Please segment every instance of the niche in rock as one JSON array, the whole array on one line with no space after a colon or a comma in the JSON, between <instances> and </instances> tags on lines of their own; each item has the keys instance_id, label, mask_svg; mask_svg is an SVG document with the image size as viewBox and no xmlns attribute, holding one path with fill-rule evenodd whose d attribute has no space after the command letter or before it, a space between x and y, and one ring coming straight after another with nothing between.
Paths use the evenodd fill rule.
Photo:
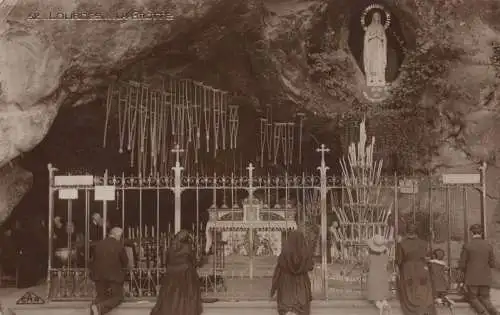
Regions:
<instances>
[{"instance_id":1,"label":"niche in rock","mask_svg":"<svg viewBox=\"0 0 500 315\"><path fill-rule=\"evenodd\" d=\"M367 81L367 85L373 84L382 86L393 81L398 77L400 67L404 59L404 48L406 48L406 42L401 27L400 22L395 14L390 10L390 6L381 1L356 0L352 2L350 13L349 33L348 44L351 51L356 60L359 67L364 74ZM367 74L367 69L370 69Z\"/></svg>"}]
</instances>

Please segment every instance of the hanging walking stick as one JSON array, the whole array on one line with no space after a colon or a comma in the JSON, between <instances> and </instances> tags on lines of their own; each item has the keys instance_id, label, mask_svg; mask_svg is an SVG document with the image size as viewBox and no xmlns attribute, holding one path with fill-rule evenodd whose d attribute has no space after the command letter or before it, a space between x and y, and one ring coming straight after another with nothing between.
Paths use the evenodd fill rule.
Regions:
<instances>
[{"instance_id":1,"label":"hanging walking stick","mask_svg":"<svg viewBox=\"0 0 500 315\"><path fill-rule=\"evenodd\" d=\"M280 142L283 159L283 163L284 165L288 165L288 136L287 131L288 123L279 123L279 126L281 138L281 144Z\"/></svg>"},{"instance_id":2,"label":"hanging walking stick","mask_svg":"<svg viewBox=\"0 0 500 315\"><path fill-rule=\"evenodd\" d=\"M222 138L222 150L226 150L226 146L227 126L227 99L228 97L227 92L222 92L221 99L221 110L220 108L221 114L221 118Z\"/></svg>"},{"instance_id":3,"label":"hanging walking stick","mask_svg":"<svg viewBox=\"0 0 500 315\"><path fill-rule=\"evenodd\" d=\"M201 113L200 86L196 83L195 82L194 89L194 102L193 107L195 131L195 146L194 144L195 152L195 162L197 165L199 158L199 151L201 147Z\"/></svg>"},{"instance_id":4,"label":"hanging walking stick","mask_svg":"<svg viewBox=\"0 0 500 315\"><path fill-rule=\"evenodd\" d=\"M213 93L213 105L214 103L213 110L213 120L214 142L214 158L215 158L219 149L219 138L220 116L220 94L218 90L214 89L212 89Z\"/></svg>"},{"instance_id":5,"label":"hanging walking stick","mask_svg":"<svg viewBox=\"0 0 500 315\"><path fill-rule=\"evenodd\" d=\"M145 142L144 151L142 152L143 166L143 170L142 172L143 176L147 176L148 172L148 167L151 168L151 138L154 136L150 132L151 128L151 124L153 123L152 119L153 109L153 99L154 95L153 90L149 89L148 92L148 102L146 103L145 116L146 116L145 121Z\"/></svg>"},{"instance_id":6,"label":"hanging walking stick","mask_svg":"<svg viewBox=\"0 0 500 315\"><path fill-rule=\"evenodd\" d=\"M186 175L189 176L190 166L189 159L188 161L189 150L188 143L184 143L186 144L183 144L184 148L183 153L184 160L183 162L185 166L186 170Z\"/></svg>"},{"instance_id":7,"label":"hanging walking stick","mask_svg":"<svg viewBox=\"0 0 500 315\"><path fill-rule=\"evenodd\" d=\"M110 115L111 113L113 96L114 82L112 82L108 87L106 103L105 105L106 107L106 115L104 128L103 147L104 148L106 148L107 137L107 133L109 124Z\"/></svg>"},{"instance_id":8,"label":"hanging walking stick","mask_svg":"<svg viewBox=\"0 0 500 315\"><path fill-rule=\"evenodd\" d=\"M210 137L211 115L211 111L212 113L210 99L209 95L209 91L207 87L204 87L203 95L204 97L203 105L204 107L204 121L205 131L206 149L206 153L210 152Z\"/></svg>"},{"instance_id":9,"label":"hanging walking stick","mask_svg":"<svg viewBox=\"0 0 500 315\"><path fill-rule=\"evenodd\" d=\"M177 108L178 110L178 119L177 124L178 126L177 133L179 137L177 142L180 146L184 146L185 140L185 134L186 130L185 126L186 114L185 90L186 85L185 84L185 80L181 80L183 81L180 81L179 90L179 101L180 101Z\"/></svg>"},{"instance_id":10,"label":"hanging walking stick","mask_svg":"<svg viewBox=\"0 0 500 315\"><path fill-rule=\"evenodd\" d=\"M299 141L298 143L299 147L298 154L299 152L298 161L299 165L303 164L302 163L302 149L303 131L303 127L304 123L305 115L304 113L298 113L297 115L299 118Z\"/></svg>"},{"instance_id":11,"label":"hanging walking stick","mask_svg":"<svg viewBox=\"0 0 500 315\"><path fill-rule=\"evenodd\" d=\"M131 152L131 162L133 163L137 162L137 170L139 174L141 169L140 150L141 146L143 137L142 138L142 133L143 111L142 113L144 95L145 91L144 87L139 87L140 91L140 95L139 102L137 105L136 110L137 120L138 118L137 129L139 130L133 129L133 139L132 145L133 149ZM137 143L135 142L137 138Z\"/></svg>"},{"instance_id":12,"label":"hanging walking stick","mask_svg":"<svg viewBox=\"0 0 500 315\"><path fill-rule=\"evenodd\" d=\"M164 146L166 134L166 123L165 125L166 117L166 113L167 105L166 101L167 97L166 93L163 90L160 94L160 102L158 116L158 136L157 143L158 153L157 168L161 176L165 175L162 172L162 167L164 160Z\"/></svg>"},{"instance_id":13,"label":"hanging walking stick","mask_svg":"<svg viewBox=\"0 0 500 315\"><path fill-rule=\"evenodd\" d=\"M264 166L264 156L267 145L267 119L265 118L260 118L260 165L262 169Z\"/></svg>"},{"instance_id":14,"label":"hanging walking stick","mask_svg":"<svg viewBox=\"0 0 500 315\"><path fill-rule=\"evenodd\" d=\"M287 134L288 144L287 148L288 154L288 162L291 166L293 164L294 150L295 127L295 123L291 122L289 122L287 126Z\"/></svg>"},{"instance_id":15,"label":"hanging walking stick","mask_svg":"<svg viewBox=\"0 0 500 315\"><path fill-rule=\"evenodd\" d=\"M194 107L192 104L188 104L186 111L187 123L188 135L186 141L189 144L193 143L193 145L195 144L193 140L194 138L193 132L194 133L195 132L194 127L195 129L194 118Z\"/></svg>"},{"instance_id":16,"label":"hanging walking stick","mask_svg":"<svg viewBox=\"0 0 500 315\"><path fill-rule=\"evenodd\" d=\"M171 134L173 138L176 138L177 134L177 113L178 97L179 97L177 89L177 81L170 77L169 83L171 96L172 94L170 105L170 110L171 130Z\"/></svg>"},{"instance_id":17,"label":"hanging walking stick","mask_svg":"<svg viewBox=\"0 0 500 315\"><path fill-rule=\"evenodd\" d=\"M132 122L131 126L129 128L129 150L131 155L130 162L130 166L133 167L135 162L135 156L136 140L137 128L139 117L140 104L142 97L143 90L140 87L138 83L134 82L130 82L136 92L135 103L133 104L133 108L131 108Z\"/></svg>"},{"instance_id":18,"label":"hanging walking stick","mask_svg":"<svg viewBox=\"0 0 500 315\"><path fill-rule=\"evenodd\" d=\"M193 112L192 91L192 81L187 79L186 84L186 88L185 103L186 107L187 123L187 129L188 133L187 138L187 143L191 143L193 139L193 120L194 120L193 116Z\"/></svg>"},{"instance_id":19,"label":"hanging walking stick","mask_svg":"<svg viewBox=\"0 0 500 315\"><path fill-rule=\"evenodd\" d=\"M267 104L267 112L266 116L267 122L266 127L267 131L266 132L267 136L267 140L266 142L268 146L267 150L268 152L268 161L272 161L273 154L274 150L273 143L274 145L274 128L272 120L272 113L271 106Z\"/></svg>"},{"instance_id":20,"label":"hanging walking stick","mask_svg":"<svg viewBox=\"0 0 500 315\"><path fill-rule=\"evenodd\" d=\"M125 138L127 121L129 108L131 100L131 90L125 86L120 85L119 90L119 152L121 155L124 151Z\"/></svg>"},{"instance_id":21,"label":"hanging walking stick","mask_svg":"<svg viewBox=\"0 0 500 315\"><path fill-rule=\"evenodd\" d=\"M127 134L128 132L127 141L127 151L130 152L132 148L132 137L133 131L132 131L134 123L134 114L135 114L134 110L137 103L138 102L138 91L135 91L135 87L127 84L128 93L129 97L127 112Z\"/></svg>"},{"instance_id":22,"label":"hanging walking stick","mask_svg":"<svg viewBox=\"0 0 500 315\"><path fill-rule=\"evenodd\" d=\"M239 123L238 106L234 105L229 105L229 114L230 136L230 149L236 149L237 145L237 140L239 128Z\"/></svg>"},{"instance_id":23,"label":"hanging walking stick","mask_svg":"<svg viewBox=\"0 0 500 315\"><path fill-rule=\"evenodd\" d=\"M154 91L152 94L152 112L150 115L150 134L151 140L150 138L151 148L150 156L151 158L150 173L151 177L157 173L157 168L158 146L158 130L160 129L158 125L159 121L158 108L158 92Z\"/></svg>"},{"instance_id":24,"label":"hanging walking stick","mask_svg":"<svg viewBox=\"0 0 500 315\"><path fill-rule=\"evenodd\" d=\"M170 158L170 144L174 138L174 123L175 119L171 118L175 115L173 105L175 101L175 96L171 77L169 77L169 83L168 81L169 90L167 93L167 103L165 109L164 128L164 132L162 154L163 155L162 166L163 174L167 175L170 170L168 169L169 165Z\"/></svg>"},{"instance_id":25,"label":"hanging walking stick","mask_svg":"<svg viewBox=\"0 0 500 315\"><path fill-rule=\"evenodd\" d=\"M143 86L142 88L144 92L142 102L140 106L140 130L139 141L140 145L138 148L138 168L140 177L145 175L145 158L144 160L146 150L147 130L147 125L148 115L147 111L149 107L150 96L149 87Z\"/></svg>"},{"instance_id":26,"label":"hanging walking stick","mask_svg":"<svg viewBox=\"0 0 500 315\"><path fill-rule=\"evenodd\" d=\"M274 164L277 164L278 159L278 155L280 150L281 136L282 138L281 132L280 123L274 123L274 130L273 135L274 133L273 146L273 152Z\"/></svg>"}]
</instances>

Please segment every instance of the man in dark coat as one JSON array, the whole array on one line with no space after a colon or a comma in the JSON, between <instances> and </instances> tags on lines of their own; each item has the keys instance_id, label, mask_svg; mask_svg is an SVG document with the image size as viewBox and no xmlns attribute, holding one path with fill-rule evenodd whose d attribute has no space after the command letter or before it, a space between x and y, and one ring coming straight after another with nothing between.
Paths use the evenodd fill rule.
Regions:
<instances>
[{"instance_id":1,"label":"man in dark coat","mask_svg":"<svg viewBox=\"0 0 500 315\"><path fill-rule=\"evenodd\" d=\"M99 315L107 313L120 304L123 299L123 285L125 278L125 270L128 265L128 258L124 247L121 241L123 230L118 227L114 227L110 232L109 237L98 242L95 246L93 259L91 263L91 277L95 284L97 296L95 301L91 306L91 313L94 315Z\"/></svg>"},{"instance_id":2,"label":"man in dark coat","mask_svg":"<svg viewBox=\"0 0 500 315\"><path fill-rule=\"evenodd\" d=\"M487 241L482 238L482 234L483 230L482 226L478 224L473 224L470 229L472 236L472 240L463 246L459 262L459 267L464 273L464 283L466 287L467 297L472 308L479 314L489 315L499 314L493 305L490 299L490 289L492 282L492 274L491 269L495 267L495 259L492 245Z\"/></svg>"}]
</instances>

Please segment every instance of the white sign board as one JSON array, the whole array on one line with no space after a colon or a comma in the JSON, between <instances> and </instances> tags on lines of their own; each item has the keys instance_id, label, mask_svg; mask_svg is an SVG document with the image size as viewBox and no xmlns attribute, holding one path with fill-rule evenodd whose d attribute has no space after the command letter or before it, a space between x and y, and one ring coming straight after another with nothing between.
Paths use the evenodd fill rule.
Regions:
<instances>
[{"instance_id":1,"label":"white sign board","mask_svg":"<svg viewBox=\"0 0 500 315\"><path fill-rule=\"evenodd\" d=\"M78 199L78 190L76 189L59 189L58 191L58 195L59 199L64 200L74 200Z\"/></svg>"},{"instance_id":2,"label":"white sign board","mask_svg":"<svg viewBox=\"0 0 500 315\"><path fill-rule=\"evenodd\" d=\"M399 189L400 193L405 194L417 194L419 190L419 183L415 180L400 180L399 183Z\"/></svg>"},{"instance_id":3,"label":"white sign board","mask_svg":"<svg viewBox=\"0 0 500 315\"><path fill-rule=\"evenodd\" d=\"M94 184L94 177L90 175L66 175L64 176L55 176L54 179L54 185L57 186L93 186Z\"/></svg>"},{"instance_id":4,"label":"white sign board","mask_svg":"<svg viewBox=\"0 0 500 315\"><path fill-rule=\"evenodd\" d=\"M478 184L481 182L481 178L480 174L443 174L442 176L442 180L444 184Z\"/></svg>"},{"instance_id":5,"label":"white sign board","mask_svg":"<svg viewBox=\"0 0 500 315\"><path fill-rule=\"evenodd\" d=\"M116 193L115 192L115 186L95 186L94 193L94 200L99 201L114 201Z\"/></svg>"}]
</instances>

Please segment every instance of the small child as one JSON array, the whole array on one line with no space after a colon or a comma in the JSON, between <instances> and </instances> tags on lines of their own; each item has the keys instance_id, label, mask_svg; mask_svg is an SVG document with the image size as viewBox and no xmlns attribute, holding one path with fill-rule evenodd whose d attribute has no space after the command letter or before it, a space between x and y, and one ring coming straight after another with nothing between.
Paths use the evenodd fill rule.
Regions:
<instances>
[{"instance_id":1,"label":"small child","mask_svg":"<svg viewBox=\"0 0 500 315\"><path fill-rule=\"evenodd\" d=\"M382 315L386 313L390 313L390 306L387 300L390 296L389 273L387 269L389 261L388 248L388 241L382 235L375 235L367 242L369 253L366 268L368 272L367 277L367 299L375 304L379 311L379 314Z\"/></svg>"},{"instance_id":2,"label":"small child","mask_svg":"<svg viewBox=\"0 0 500 315\"><path fill-rule=\"evenodd\" d=\"M449 268L444 260L445 256L445 252L441 249L437 249L432 252L432 258L429 262L429 267L433 289L434 298L436 303L440 305L446 305L450 306L454 304L447 296L448 292L449 284L448 279L447 272Z\"/></svg>"}]
</instances>

